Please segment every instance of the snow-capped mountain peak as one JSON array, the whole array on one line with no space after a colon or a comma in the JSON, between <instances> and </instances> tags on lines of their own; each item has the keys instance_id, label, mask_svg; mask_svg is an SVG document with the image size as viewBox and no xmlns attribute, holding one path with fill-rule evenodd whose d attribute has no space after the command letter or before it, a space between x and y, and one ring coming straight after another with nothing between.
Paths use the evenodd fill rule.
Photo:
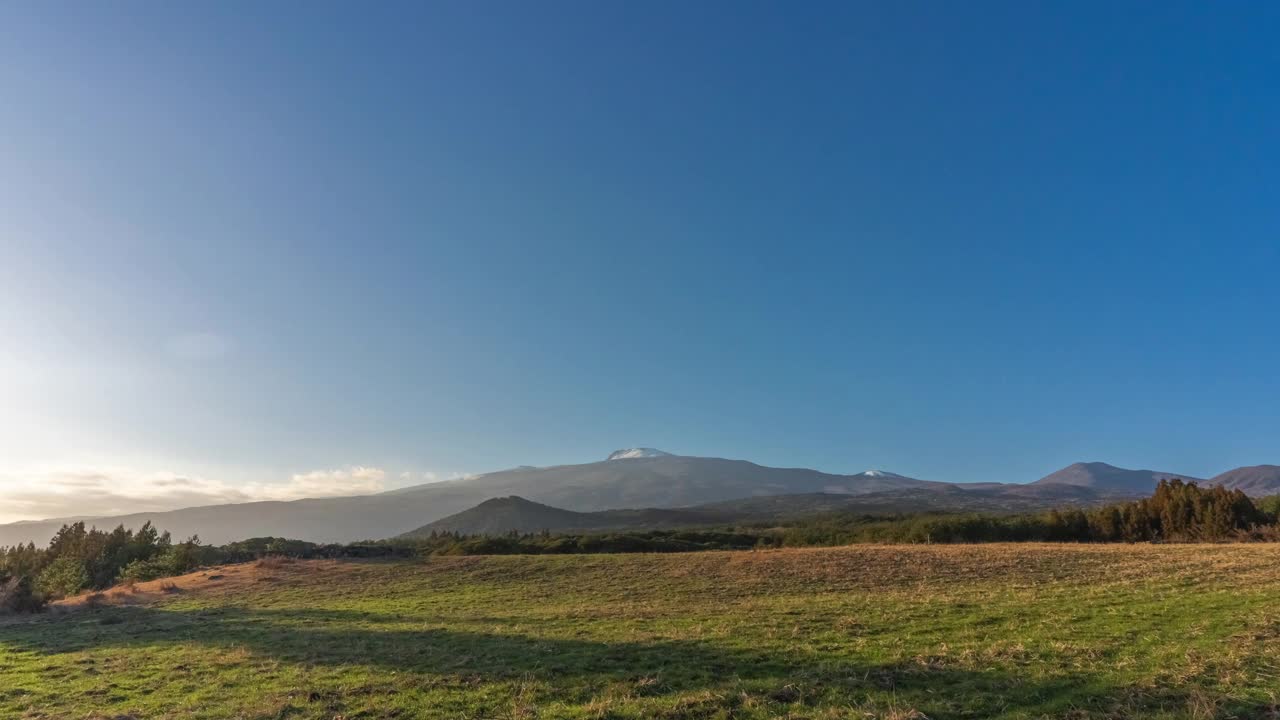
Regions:
<instances>
[{"instance_id":1,"label":"snow-capped mountain peak","mask_svg":"<svg viewBox=\"0 0 1280 720\"><path fill-rule=\"evenodd\" d=\"M649 458L658 457L671 456L671 454L654 448L628 448L615 451L607 457L607 461L623 459Z\"/></svg>"},{"instance_id":2,"label":"snow-capped mountain peak","mask_svg":"<svg viewBox=\"0 0 1280 720\"><path fill-rule=\"evenodd\" d=\"M870 469L857 474L864 477L883 478L903 478L904 476L896 473L874 469Z\"/></svg>"}]
</instances>

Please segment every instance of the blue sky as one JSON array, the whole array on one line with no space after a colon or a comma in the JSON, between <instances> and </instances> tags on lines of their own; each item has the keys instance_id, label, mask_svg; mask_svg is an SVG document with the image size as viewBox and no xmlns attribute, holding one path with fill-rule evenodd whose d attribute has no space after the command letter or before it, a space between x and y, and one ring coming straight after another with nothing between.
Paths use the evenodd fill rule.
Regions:
<instances>
[{"instance_id":1,"label":"blue sky","mask_svg":"<svg viewBox=\"0 0 1280 720\"><path fill-rule=\"evenodd\" d=\"M1280 305L1279 9L1265 4L1141 3L546 3L213 4L37 4L0 8L0 479L11 491L7 519L74 510L77 488L94 486L109 509L210 499L359 491L520 464L583 463L630 445L840 471L882 467L925 479L1027 481L1079 459L1208 475L1239 465L1280 461L1280 336L1274 328ZM166 495L164 479L189 479L197 495Z\"/></svg>"}]
</instances>

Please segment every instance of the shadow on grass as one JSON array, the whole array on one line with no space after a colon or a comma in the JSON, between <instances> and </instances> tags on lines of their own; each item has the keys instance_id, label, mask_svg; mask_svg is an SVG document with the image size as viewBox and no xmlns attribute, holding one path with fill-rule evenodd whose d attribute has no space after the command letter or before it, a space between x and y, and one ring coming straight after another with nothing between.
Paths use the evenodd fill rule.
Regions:
<instances>
[{"instance_id":1,"label":"shadow on grass","mask_svg":"<svg viewBox=\"0 0 1280 720\"><path fill-rule=\"evenodd\" d=\"M461 686L498 682L540 682L539 702L587 703L612 683L642 688L646 697L711 691L717 699L712 705L672 717L720 717L751 695L779 706L852 707L869 699L917 709L930 718L1015 717L1122 718L1168 713L1175 717L1280 718L1273 704L1217 696L1198 686L1151 688L1123 687L1097 673L1044 678L1002 669L979 670L934 664L857 665L843 658L764 649L731 648L697 640L661 640L649 642L611 642L421 627L419 618L345 610L251 609L232 607L185 611L135 607L114 607L0 627L0 650L34 652L47 655L92 650L116 653L185 644L248 651L257 656L301 666L369 666L459 681Z\"/></svg>"}]
</instances>

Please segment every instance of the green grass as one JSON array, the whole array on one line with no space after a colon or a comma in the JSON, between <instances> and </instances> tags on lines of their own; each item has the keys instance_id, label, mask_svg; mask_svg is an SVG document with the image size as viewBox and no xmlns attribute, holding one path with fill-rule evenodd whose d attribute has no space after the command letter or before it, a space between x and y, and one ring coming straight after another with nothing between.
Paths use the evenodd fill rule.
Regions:
<instances>
[{"instance_id":1,"label":"green grass","mask_svg":"<svg viewBox=\"0 0 1280 720\"><path fill-rule=\"evenodd\" d=\"M185 579L181 593L139 594L137 603L0 623L0 718L774 718L1280 718L1280 546L1004 546L879 547L698 554L436 558L416 563L297 562L278 567L241 566Z\"/></svg>"}]
</instances>

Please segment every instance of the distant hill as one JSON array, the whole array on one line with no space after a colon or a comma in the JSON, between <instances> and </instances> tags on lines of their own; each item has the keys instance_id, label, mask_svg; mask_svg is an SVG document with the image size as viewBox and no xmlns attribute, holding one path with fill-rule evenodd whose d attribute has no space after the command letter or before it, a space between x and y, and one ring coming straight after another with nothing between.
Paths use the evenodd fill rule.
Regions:
<instances>
[{"instance_id":1,"label":"distant hill","mask_svg":"<svg viewBox=\"0 0 1280 720\"><path fill-rule=\"evenodd\" d=\"M1101 462L1074 463L1036 481L1031 485L1068 485L1114 491L1146 494L1153 490L1161 479L1179 478L1203 484L1204 480L1183 474L1146 470L1132 470L1121 468Z\"/></svg>"},{"instance_id":2,"label":"distant hill","mask_svg":"<svg viewBox=\"0 0 1280 720\"><path fill-rule=\"evenodd\" d=\"M449 532L470 535L502 535L510 532L531 533L547 530L560 532L614 529L654 529L714 524L732 521L733 515L704 509L663 509L657 508L609 510L589 512L576 512L538 503L516 496L489 499L474 507L430 523L400 537L411 537L429 536L432 532Z\"/></svg>"},{"instance_id":3,"label":"distant hill","mask_svg":"<svg viewBox=\"0 0 1280 720\"><path fill-rule=\"evenodd\" d=\"M517 496L491 498L466 510L429 523L423 527L405 534L401 537L425 536L433 532L496 535L512 531L533 532L548 528L596 527L589 520L591 514L571 511L533 502Z\"/></svg>"},{"instance_id":4,"label":"distant hill","mask_svg":"<svg viewBox=\"0 0 1280 720\"><path fill-rule=\"evenodd\" d=\"M621 530L651 530L684 527L785 521L831 513L891 514L930 511L1021 512L1068 506L1088 506L1137 496L1082 487L1012 485L984 486L969 490L955 484L906 488L858 495L826 493L757 496L674 509L647 508L575 512L514 496L489 499L474 507L427 524L401 537L425 537L436 531L468 535L503 535L513 531L522 533Z\"/></svg>"},{"instance_id":5,"label":"distant hill","mask_svg":"<svg viewBox=\"0 0 1280 720\"><path fill-rule=\"evenodd\" d=\"M1276 494L1280 494L1280 466L1274 465L1258 465L1238 468L1220 474L1207 481L1211 485L1220 485L1229 489L1238 489L1252 496L1262 496Z\"/></svg>"}]
</instances>

